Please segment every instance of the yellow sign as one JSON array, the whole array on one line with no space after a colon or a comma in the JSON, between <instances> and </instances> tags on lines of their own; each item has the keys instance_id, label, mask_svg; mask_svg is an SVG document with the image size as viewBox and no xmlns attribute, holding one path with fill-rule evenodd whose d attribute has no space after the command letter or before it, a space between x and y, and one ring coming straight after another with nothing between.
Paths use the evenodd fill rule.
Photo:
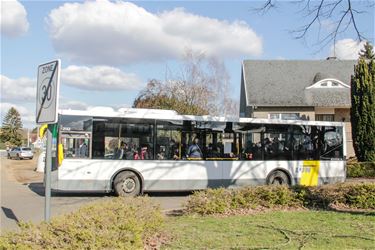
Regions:
<instances>
[{"instance_id":1,"label":"yellow sign","mask_svg":"<svg viewBox=\"0 0 375 250\"><path fill-rule=\"evenodd\" d=\"M62 162L64 158L63 146L60 142L60 144L58 144L58 155L57 153L58 157L58 166L61 166Z\"/></svg>"},{"instance_id":2,"label":"yellow sign","mask_svg":"<svg viewBox=\"0 0 375 250\"><path fill-rule=\"evenodd\" d=\"M39 131L39 137L42 138L43 138L46 131L48 127L48 124L44 124L40 126Z\"/></svg>"},{"instance_id":3,"label":"yellow sign","mask_svg":"<svg viewBox=\"0 0 375 250\"><path fill-rule=\"evenodd\" d=\"M319 175L320 161L312 161L308 160L310 161L303 161L302 174L301 173L300 185L311 186L317 186L318 184Z\"/></svg>"}]
</instances>

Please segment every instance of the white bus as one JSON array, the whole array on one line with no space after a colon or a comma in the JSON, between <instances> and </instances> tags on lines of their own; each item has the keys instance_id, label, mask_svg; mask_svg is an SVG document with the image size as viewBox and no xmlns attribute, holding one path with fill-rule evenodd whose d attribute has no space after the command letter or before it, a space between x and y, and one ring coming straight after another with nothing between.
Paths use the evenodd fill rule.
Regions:
<instances>
[{"instance_id":1,"label":"white bus","mask_svg":"<svg viewBox=\"0 0 375 250\"><path fill-rule=\"evenodd\" d=\"M114 112L103 112L64 110L59 110L59 142L63 145L64 159L61 165L53 167L52 176L52 188L56 190L69 191L95 191L114 192L121 196L134 196L146 191L172 191L195 190L218 187L233 187L251 185L276 184L297 185L318 185L345 181L346 174L345 157L346 153L344 123L330 122L244 118L227 119L222 117L179 115L174 111L127 108Z\"/></svg>"}]
</instances>

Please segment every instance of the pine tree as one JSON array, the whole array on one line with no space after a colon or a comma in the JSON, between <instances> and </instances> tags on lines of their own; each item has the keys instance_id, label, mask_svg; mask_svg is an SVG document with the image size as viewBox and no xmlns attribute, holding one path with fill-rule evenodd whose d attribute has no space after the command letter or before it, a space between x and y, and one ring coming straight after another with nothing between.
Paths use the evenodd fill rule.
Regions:
<instances>
[{"instance_id":1,"label":"pine tree","mask_svg":"<svg viewBox=\"0 0 375 250\"><path fill-rule=\"evenodd\" d=\"M20 134L20 130L23 126L19 112L13 107L11 107L4 118L1 130L1 141L12 145L20 146L22 143L22 135Z\"/></svg>"},{"instance_id":2,"label":"pine tree","mask_svg":"<svg viewBox=\"0 0 375 250\"><path fill-rule=\"evenodd\" d=\"M364 47L359 53L360 58L369 59L369 60L374 59L375 59L375 55L374 53L372 44L367 41L364 46Z\"/></svg>"},{"instance_id":3,"label":"pine tree","mask_svg":"<svg viewBox=\"0 0 375 250\"><path fill-rule=\"evenodd\" d=\"M352 102L351 114L352 134L354 150L359 161L375 161L375 63L374 59L369 60L365 60L365 55L359 59L358 63L355 67L351 80L351 104ZM368 56L372 54L365 54Z\"/></svg>"}]
</instances>

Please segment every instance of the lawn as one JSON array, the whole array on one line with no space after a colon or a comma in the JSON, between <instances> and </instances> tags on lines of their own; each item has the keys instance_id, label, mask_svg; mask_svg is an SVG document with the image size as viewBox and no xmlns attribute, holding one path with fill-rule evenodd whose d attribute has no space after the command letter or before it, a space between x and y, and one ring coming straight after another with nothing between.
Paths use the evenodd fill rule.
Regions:
<instances>
[{"instance_id":1,"label":"lawn","mask_svg":"<svg viewBox=\"0 0 375 250\"><path fill-rule=\"evenodd\" d=\"M205 216L207 217L192 216L169 217L164 225L168 226L165 230L171 235L171 239L166 246L165 244L163 249L303 249L375 249L375 214L369 214L367 215L321 211L278 211L274 212L266 212L249 215L223 217Z\"/></svg>"}]
</instances>

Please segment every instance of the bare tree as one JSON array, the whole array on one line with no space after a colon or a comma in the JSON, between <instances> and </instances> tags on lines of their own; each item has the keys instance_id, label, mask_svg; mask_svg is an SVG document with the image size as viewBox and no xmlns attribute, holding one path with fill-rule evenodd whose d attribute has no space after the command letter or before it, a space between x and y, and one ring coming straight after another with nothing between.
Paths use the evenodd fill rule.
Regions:
<instances>
[{"instance_id":1,"label":"bare tree","mask_svg":"<svg viewBox=\"0 0 375 250\"><path fill-rule=\"evenodd\" d=\"M217 59L213 58L207 58L203 53L196 53L191 50L187 49L181 64L180 70L175 72L167 71L165 81L151 80L143 91L140 92L133 105L134 107L147 108L153 108L172 109L182 114L231 116L238 116L238 104L231 96L231 92L229 86L229 75L223 63Z\"/></svg>"},{"instance_id":2,"label":"bare tree","mask_svg":"<svg viewBox=\"0 0 375 250\"><path fill-rule=\"evenodd\" d=\"M224 63L217 58L213 57L206 57L204 53L195 52L190 49L186 49L181 68L181 73L176 75L171 74L167 76L167 81L171 81L175 82L175 88L179 88L172 91L174 93L178 93L184 95L188 102L194 101L196 105L204 107L210 115L227 116L238 116L238 103L231 97L230 82L230 78ZM178 83L176 85L176 78Z\"/></svg>"},{"instance_id":3,"label":"bare tree","mask_svg":"<svg viewBox=\"0 0 375 250\"><path fill-rule=\"evenodd\" d=\"M308 19L308 22L301 26L291 31L295 39L304 39L314 26L318 26L317 42L322 48L333 42L335 46L338 35L345 33L351 28L355 31L356 35L358 41L366 40L370 39L364 34L364 28L358 26L357 21L359 15L366 13L368 9L373 9L374 5L374 0L360 1L356 1L357 7L353 7L354 0L301 0L292 2L300 6L298 13ZM267 0L261 7L253 9L256 11L264 14L271 9L277 7L278 0ZM323 24L327 25L327 23L333 28L326 32L322 32L322 28Z\"/></svg>"}]
</instances>

